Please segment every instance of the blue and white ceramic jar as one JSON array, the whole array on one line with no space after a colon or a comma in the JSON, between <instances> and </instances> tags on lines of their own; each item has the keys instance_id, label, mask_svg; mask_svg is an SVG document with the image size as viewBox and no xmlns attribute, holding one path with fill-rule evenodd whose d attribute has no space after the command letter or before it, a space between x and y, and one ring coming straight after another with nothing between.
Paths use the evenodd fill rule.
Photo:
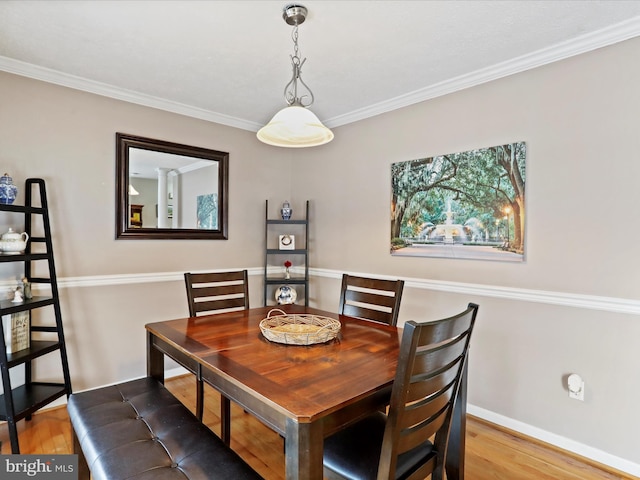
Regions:
<instances>
[{"instance_id":1,"label":"blue and white ceramic jar","mask_svg":"<svg viewBox=\"0 0 640 480\"><path fill-rule=\"evenodd\" d=\"M17 193L17 187L13 183L12 178L5 172L4 176L0 177L0 204L12 204L15 200Z\"/></svg>"},{"instance_id":2,"label":"blue and white ceramic jar","mask_svg":"<svg viewBox=\"0 0 640 480\"><path fill-rule=\"evenodd\" d=\"M285 220L289 220L291 217L292 213L292 209L288 201L285 201L282 206L281 211L282 219Z\"/></svg>"}]
</instances>

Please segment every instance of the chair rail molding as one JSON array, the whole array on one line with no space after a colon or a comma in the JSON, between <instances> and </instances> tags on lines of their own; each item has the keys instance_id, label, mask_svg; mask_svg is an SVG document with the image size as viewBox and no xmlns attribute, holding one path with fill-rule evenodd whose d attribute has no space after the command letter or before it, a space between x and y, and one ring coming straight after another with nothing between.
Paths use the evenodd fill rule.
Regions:
<instances>
[{"instance_id":1,"label":"chair rail molding","mask_svg":"<svg viewBox=\"0 0 640 480\"><path fill-rule=\"evenodd\" d=\"M483 297L501 298L516 301L522 301L605 311L615 313L640 314L640 300L627 299L621 298L538 290L500 286L466 283L393 276L387 276L369 273L347 272L310 268L310 275L314 276L341 279L343 273L362 276L373 276L394 280L401 279L405 281L405 288L413 288L450 293L473 295Z\"/></svg>"},{"instance_id":2,"label":"chair rail molding","mask_svg":"<svg viewBox=\"0 0 640 480\"><path fill-rule=\"evenodd\" d=\"M501 286L393 276L387 276L369 272L346 272L327 269L309 268L310 277L320 277L341 280L343 273L360 276L373 276L392 280L401 279L405 281L405 288L410 288L486 297L587 309L616 313L640 315L640 300L552 291L539 290ZM69 277L58 277L58 288L74 288L168 282L184 282L184 272L161 272L138 274L123 274ZM8 280L0 282L0 287L6 291L15 289L16 282ZM263 276L264 267L247 268L249 276ZM241 266L222 269L218 271L246 268ZM34 284L33 289L45 288ZM193 269L192 273L200 273Z\"/></svg>"}]
</instances>

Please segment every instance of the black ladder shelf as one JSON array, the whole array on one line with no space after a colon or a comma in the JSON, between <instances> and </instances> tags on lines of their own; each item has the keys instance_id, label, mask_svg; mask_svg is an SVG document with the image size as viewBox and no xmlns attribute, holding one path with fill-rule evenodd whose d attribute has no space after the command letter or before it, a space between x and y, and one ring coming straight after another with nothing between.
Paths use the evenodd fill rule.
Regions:
<instances>
[{"instance_id":1,"label":"black ladder shelf","mask_svg":"<svg viewBox=\"0 0 640 480\"><path fill-rule=\"evenodd\" d=\"M296 302L308 306L309 302L309 200L306 201L303 216L294 211L298 219L270 219L268 199L265 204L265 245L264 268L264 306L274 305L273 295L278 286L285 285L302 289L301 293ZM282 249L278 243L279 234L284 234L295 239L294 249ZM299 273L286 278L282 266L285 259L293 260L294 267Z\"/></svg>"},{"instance_id":2,"label":"black ladder shelf","mask_svg":"<svg viewBox=\"0 0 640 480\"><path fill-rule=\"evenodd\" d=\"M8 205L0 204L0 212L12 212L24 215L24 228L29 237L25 252L17 255L0 254L0 263L17 262L24 262L24 277L33 284L44 284L44 290L49 287L51 293L14 303L10 299L0 300L0 316L9 315L20 312L29 312L30 336L30 347L7 354L4 330L0 321L0 368L2 379L3 393L0 397L0 420L6 421L8 425L12 454L20 454L17 427L17 422L23 419L29 420L34 412L65 395L69 397L72 391L63 328L55 268L45 184L44 179L30 178L26 181L25 196L25 205ZM59 383L34 381L32 361L40 357L58 352L61 364L63 381ZM53 309L55 320L36 324L32 323L32 310L48 307ZM10 376L10 369L24 364L24 384L12 388ZM47 262L48 276L32 276L36 271L35 262ZM34 190L39 196L39 207L34 200Z\"/></svg>"}]
</instances>

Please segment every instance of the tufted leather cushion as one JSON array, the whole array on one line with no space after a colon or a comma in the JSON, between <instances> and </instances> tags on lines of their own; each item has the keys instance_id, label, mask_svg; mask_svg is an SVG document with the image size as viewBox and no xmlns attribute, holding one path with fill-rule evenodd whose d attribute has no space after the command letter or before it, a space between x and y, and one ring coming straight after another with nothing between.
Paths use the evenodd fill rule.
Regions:
<instances>
[{"instance_id":1,"label":"tufted leather cushion","mask_svg":"<svg viewBox=\"0 0 640 480\"><path fill-rule=\"evenodd\" d=\"M68 410L73 427L94 480L108 480L223 479L262 479L259 475L200 421L156 379L143 378L121 384L73 394L69 397Z\"/></svg>"}]
</instances>

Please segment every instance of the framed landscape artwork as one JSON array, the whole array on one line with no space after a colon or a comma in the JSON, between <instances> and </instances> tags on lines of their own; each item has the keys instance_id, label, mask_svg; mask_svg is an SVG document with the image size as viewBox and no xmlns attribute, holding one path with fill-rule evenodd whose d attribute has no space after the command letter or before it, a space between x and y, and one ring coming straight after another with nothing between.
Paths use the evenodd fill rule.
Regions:
<instances>
[{"instance_id":1,"label":"framed landscape artwork","mask_svg":"<svg viewBox=\"0 0 640 480\"><path fill-rule=\"evenodd\" d=\"M522 262L525 254L525 216L526 145L524 141L485 148L395 163L391 167L392 192L391 211L391 255L398 256L437 257Z\"/></svg>"},{"instance_id":2,"label":"framed landscape artwork","mask_svg":"<svg viewBox=\"0 0 640 480\"><path fill-rule=\"evenodd\" d=\"M218 208L217 197L215 194L206 194L197 196L197 229L217 229Z\"/></svg>"}]
</instances>

